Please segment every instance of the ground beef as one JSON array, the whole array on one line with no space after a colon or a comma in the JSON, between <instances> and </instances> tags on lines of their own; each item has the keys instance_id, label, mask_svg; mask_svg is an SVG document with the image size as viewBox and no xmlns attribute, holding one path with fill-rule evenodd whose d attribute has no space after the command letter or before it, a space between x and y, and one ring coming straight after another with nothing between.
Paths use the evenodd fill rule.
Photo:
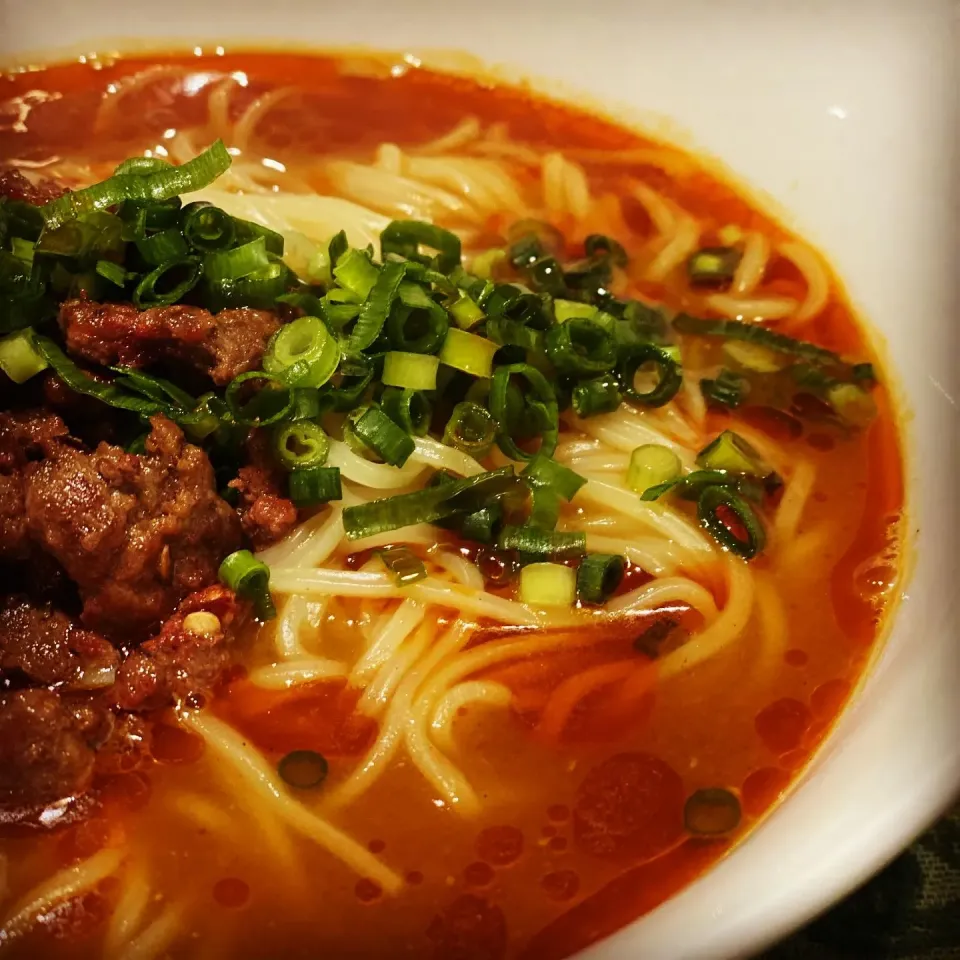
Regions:
<instances>
[{"instance_id":1,"label":"ground beef","mask_svg":"<svg viewBox=\"0 0 960 960\"><path fill-rule=\"evenodd\" d=\"M62 685L65 689L94 690L113 683L119 663L119 654L111 644L94 632L76 626L66 615L47 606L37 606L22 597L8 599L0 610L0 676L15 671L34 682L46 685Z\"/></svg>"},{"instance_id":2,"label":"ground beef","mask_svg":"<svg viewBox=\"0 0 960 960\"><path fill-rule=\"evenodd\" d=\"M155 627L171 614L182 597L215 581L220 560L240 545L240 526L235 512L217 494L212 466L201 449L185 442L180 429L161 415L153 417L143 456L131 454L103 442L90 454L65 441L52 444L45 459L25 469L25 507L30 538L57 559L81 591L84 624L125 642Z\"/></svg>"},{"instance_id":3,"label":"ground beef","mask_svg":"<svg viewBox=\"0 0 960 960\"><path fill-rule=\"evenodd\" d=\"M98 749L95 760L95 770L98 775L110 776L129 773L143 766L150 758L151 731L150 722L137 714L123 713L118 715L108 739Z\"/></svg>"},{"instance_id":4,"label":"ground beef","mask_svg":"<svg viewBox=\"0 0 960 960\"><path fill-rule=\"evenodd\" d=\"M254 430L245 447L250 463L239 470L238 476L227 485L239 493L238 507L244 533L256 549L261 549L281 539L289 533L297 523L298 516L296 508L292 501L283 496L284 475L275 463L271 450L269 433L264 430Z\"/></svg>"},{"instance_id":5,"label":"ground beef","mask_svg":"<svg viewBox=\"0 0 960 960\"><path fill-rule=\"evenodd\" d=\"M281 326L278 318L271 312L245 308L229 309L215 315L202 308L184 305L151 308L141 311L131 304L99 303L83 300L70 300L62 304L59 319L69 353L103 365L118 364L144 368L158 362L172 362L198 371L208 376L218 385L225 385L240 373L259 368L268 339Z\"/></svg>"},{"instance_id":6,"label":"ground beef","mask_svg":"<svg viewBox=\"0 0 960 960\"><path fill-rule=\"evenodd\" d=\"M34 182L28 179L16 170L0 170L0 196L16 201L21 201L34 205L42 205L68 192L63 186L50 179L41 179Z\"/></svg>"},{"instance_id":7,"label":"ground beef","mask_svg":"<svg viewBox=\"0 0 960 960\"><path fill-rule=\"evenodd\" d=\"M13 413L0 412L0 560L17 561L27 560L33 552L29 539L24 506L24 468L32 461L42 458L55 440L67 435L66 426L58 416L35 411Z\"/></svg>"},{"instance_id":8,"label":"ground beef","mask_svg":"<svg viewBox=\"0 0 960 960\"><path fill-rule=\"evenodd\" d=\"M229 646L243 613L233 592L222 586L213 586L198 592L184 600L156 637L144 643L124 661L110 699L113 705L125 711L159 709L179 702L194 703L209 695L229 663ZM197 613L212 614L215 619L193 617Z\"/></svg>"},{"instance_id":9,"label":"ground beef","mask_svg":"<svg viewBox=\"0 0 960 960\"><path fill-rule=\"evenodd\" d=\"M28 816L27 811L85 792L89 787L93 773L95 748L109 733L108 717L103 711L86 704L79 706L46 689L28 689L0 694L0 822Z\"/></svg>"}]
</instances>

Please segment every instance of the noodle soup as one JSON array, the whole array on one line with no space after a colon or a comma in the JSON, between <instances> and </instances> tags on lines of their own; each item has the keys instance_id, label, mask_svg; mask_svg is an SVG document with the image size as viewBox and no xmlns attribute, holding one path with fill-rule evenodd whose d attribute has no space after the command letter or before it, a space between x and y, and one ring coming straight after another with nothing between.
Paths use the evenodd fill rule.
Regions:
<instances>
[{"instance_id":1,"label":"noodle soup","mask_svg":"<svg viewBox=\"0 0 960 960\"><path fill-rule=\"evenodd\" d=\"M899 571L902 454L885 379L836 279L819 254L688 155L597 118L517 91L364 59L234 53L63 65L0 78L0 192L4 200L3 483L26 528L1 519L9 595L0 620L0 953L15 957L413 957L494 959L565 957L652 909L725 855L783 794L835 720L871 657Z\"/></svg>"}]
</instances>

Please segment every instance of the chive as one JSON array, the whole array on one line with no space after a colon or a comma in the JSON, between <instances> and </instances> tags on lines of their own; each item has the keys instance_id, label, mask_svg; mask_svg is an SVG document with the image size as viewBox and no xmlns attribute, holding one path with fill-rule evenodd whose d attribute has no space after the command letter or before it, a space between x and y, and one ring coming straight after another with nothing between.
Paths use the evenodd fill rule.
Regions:
<instances>
[{"instance_id":1,"label":"chive","mask_svg":"<svg viewBox=\"0 0 960 960\"><path fill-rule=\"evenodd\" d=\"M746 560L750 560L763 550L766 540L765 531L760 520L749 503L728 487L712 485L706 487L700 495L697 504L697 513L700 523L720 545ZM724 508L733 514L744 530L747 539L742 539L727 526L719 514L720 508Z\"/></svg>"},{"instance_id":2,"label":"chive","mask_svg":"<svg viewBox=\"0 0 960 960\"><path fill-rule=\"evenodd\" d=\"M392 262L383 266L361 307L354 327L344 346L344 352L352 354L357 354L370 347L379 335L396 298L400 284L405 274L404 264ZM335 275L347 259L351 249L334 270Z\"/></svg>"},{"instance_id":3,"label":"chive","mask_svg":"<svg viewBox=\"0 0 960 960\"><path fill-rule=\"evenodd\" d=\"M202 273L202 267L198 258L189 256L166 262L145 275L139 282L133 292L132 301L137 308L172 305L178 302L197 285Z\"/></svg>"},{"instance_id":4,"label":"chive","mask_svg":"<svg viewBox=\"0 0 960 960\"><path fill-rule=\"evenodd\" d=\"M386 568L391 572L398 586L406 586L426 578L427 574L425 566L422 560L406 547L393 547L379 551L379 555Z\"/></svg>"},{"instance_id":5,"label":"chive","mask_svg":"<svg viewBox=\"0 0 960 960\"><path fill-rule=\"evenodd\" d=\"M492 376L493 358L498 346L488 339L459 329L452 326L448 331L438 357L442 363L476 377L487 378Z\"/></svg>"},{"instance_id":6,"label":"chive","mask_svg":"<svg viewBox=\"0 0 960 960\"><path fill-rule=\"evenodd\" d=\"M385 354L381 379L384 385L419 391L433 391L437 385L437 373L440 361L436 356L426 354L392 351Z\"/></svg>"},{"instance_id":7,"label":"chive","mask_svg":"<svg viewBox=\"0 0 960 960\"><path fill-rule=\"evenodd\" d=\"M320 387L329 380L337 369L341 357L340 348L334 336L330 334L322 320L314 316L302 316L283 326L272 335L263 357L263 369L291 386L308 387Z\"/></svg>"},{"instance_id":8,"label":"chive","mask_svg":"<svg viewBox=\"0 0 960 960\"><path fill-rule=\"evenodd\" d=\"M455 406L444 430L443 442L479 459L488 454L494 442L498 423L484 406L464 400Z\"/></svg>"},{"instance_id":9,"label":"chive","mask_svg":"<svg viewBox=\"0 0 960 960\"><path fill-rule=\"evenodd\" d=\"M457 325L460 329L468 330L484 319L484 312L471 297L466 294L462 294L459 298L447 308Z\"/></svg>"},{"instance_id":10,"label":"chive","mask_svg":"<svg viewBox=\"0 0 960 960\"><path fill-rule=\"evenodd\" d=\"M546 353L554 367L561 373L578 376L593 376L607 372L613 368L617 359L617 345L613 337L601 326L588 319L573 317L566 322L558 324L547 332L544 343Z\"/></svg>"},{"instance_id":11,"label":"chive","mask_svg":"<svg viewBox=\"0 0 960 960\"><path fill-rule=\"evenodd\" d=\"M556 448L559 436L559 411L555 393L549 382L539 370L529 364L519 363L499 367L492 378L489 402L491 412L498 422L497 444L504 454L514 460L531 460L534 455L519 449L511 434L508 401L511 377L516 376L525 379L531 388L533 396L526 399L526 410L536 418L535 426L539 428L541 440L539 452L545 456L551 456Z\"/></svg>"},{"instance_id":12,"label":"chive","mask_svg":"<svg viewBox=\"0 0 960 960\"><path fill-rule=\"evenodd\" d=\"M414 442L410 436L396 424L377 405L371 405L358 417L352 423L353 433L363 444L375 453L385 462L398 467L403 466L415 448Z\"/></svg>"},{"instance_id":13,"label":"chive","mask_svg":"<svg viewBox=\"0 0 960 960\"><path fill-rule=\"evenodd\" d=\"M338 467L311 466L292 470L288 477L288 494L293 503L299 507L313 506L342 499L341 473Z\"/></svg>"},{"instance_id":14,"label":"chive","mask_svg":"<svg viewBox=\"0 0 960 960\"><path fill-rule=\"evenodd\" d=\"M312 789L321 785L325 780L328 774L328 763L322 754L311 750L301 749L290 752L281 759L278 764L278 774L285 783L297 789Z\"/></svg>"},{"instance_id":15,"label":"chive","mask_svg":"<svg viewBox=\"0 0 960 960\"><path fill-rule=\"evenodd\" d=\"M626 479L627 486L636 492L643 493L648 490L676 480L681 476L681 463L679 457L669 448L660 444L646 444L634 449L631 454Z\"/></svg>"},{"instance_id":16,"label":"chive","mask_svg":"<svg viewBox=\"0 0 960 960\"><path fill-rule=\"evenodd\" d=\"M720 836L731 833L739 826L742 817L740 801L733 792L722 788L707 788L695 791L687 800L684 806L684 824L688 832L697 836Z\"/></svg>"},{"instance_id":17,"label":"chive","mask_svg":"<svg viewBox=\"0 0 960 960\"><path fill-rule=\"evenodd\" d=\"M567 467L558 463L542 453L538 453L530 461L521 473L522 477L528 481L531 485L549 488L568 501L572 500L581 487L586 483L586 479Z\"/></svg>"},{"instance_id":18,"label":"chive","mask_svg":"<svg viewBox=\"0 0 960 960\"><path fill-rule=\"evenodd\" d=\"M573 388L571 400L571 404L576 414L581 417L587 417L617 410L622 401L622 396L617 379L612 375L607 374L593 379L579 381Z\"/></svg>"},{"instance_id":19,"label":"chive","mask_svg":"<svg viewBox=\"0 0 960 960\"><path fill-rule=\"evenodd\" d=\"M428 431L432 414L431 403L423 391L386 387L380 399L381 408L393 422L412 436L424 436Z\"/></svg>"},{"instance_id":20,"label":"chive","mask_svg":"<svg viewBox=\"0 0 960 960\"><path fill-rule=\"evenodd\" d=\"M275 428L274 437L274 450L279 461L287 470L296 470L311 467L322 466L327 460L330 444L329 438L320 426L308 420L299 420L291 423L282 424Z\"/></svg>"},{"instance_id":21,"label":"chive","mask_svg":"<svg viewBox=\"0 0 960 960\"><path fill-rule=\"evenodd\" d=\"M257 560L249 550L243 549L229 554L221 563L218 575L222 582L241 597L252 602L257 617L262 620L275 618L276 612L269 589L270 570L265 563Z\"/></svg>"},{"instance_id":22,"label":"chive","mask_svg":"<svg viewBox=\"0 0 960 960\"><path fill-rule=\"evenodd\" d=\"M398 255L408 260L422 263L429 262L430 258L419 253L420 245L429 247L437 251L436 264L438 270L447 274L461 263L461 242L455 234L429 223L412 220L398 220L390 223L381 233L381 251L384 258L391 254Z\"/></svg>"},{"instance_id":23,"label":"chive","mask_svg":"<svg viewBox=\"0 0 960 960\"><path fill-rule=\"evenodd\" d=\"M618 366L618 372L621 388L626 395L642 405L657 407L668 403L678 392L682 384L682 375L680 366L667 349L650 343L632 346L623 350ZM653 364L656 370L657 382L648 392L636 390L635 382L638 371L646 364Z\"/></svg>"},{"instance_id":24,"label":"chive","mask_svg":"<svg viewBox=\"0 0 960 960\"><path fill-rule=\"evenodd\" d=\"M273 424L287 419L294 407L294 394L290 387L274 375L261 371L253 371L239 374L226 388L224 399L227 407L235 422L242 426L258 427ZM244 401L243 396L248 390L250 386L259 383L263 384L250 399Z\"/></svg>"},{"instance_id":25,"label":"chive","mask_svg":"<svg viewBox=\"0 0 960 960\"><path fill-rule=\"evenodd\" d=\"M705 399L709 402L732 409L742 405L749 391L749 383L745 378L727 369L722 369L715 378L704 378L700 380L700 389Z\"/></svg>"},{"instance_id":26,"label":"chive","mask_svg":"<svg viewBox=\"0 0 960 960\"><path fill-rule=\"evenodd\" d=\"M564 532L546 531L529 526L505 526L497 540L497 547L502 550L514 550L520 553L535 556L547 556L557 558L571 558L581 556L586 553L586 535L581 532Z\"/></svg>"},{"instance_id":27,"label":"chive","mask_svg":"<svg viewBox=\"0 0 960 960\"><path fill-rule=\"evenodd\" d=\"M48 361L38 349L31 329L25 329L10 334L0 339L0 368L14 383L21 384L50 366Z\"/></svg>"},{"instance_id":28,"label":"chive","mask_svg":"<svg viewBox=\"0 0 960 960\"><path fill-rule=\"evenodd\" d=\"M545 562L525 565L520 572L520 599L523 603L537 607L562 606L572 606L576 598L576 571L562 564Z\"/></svg>"},{"instance_id":29,"label":"chive","mask_svg":"<svg viewBox=\"0 0 960 960\"><path fill-rule=\"evenodd\" d=\"M236 234L234 218L221 209L205 202L193 202L184 207L182 213L182 226L184 239L197 251L206 252L228 248L233 245Z\"/></svg>"},{"instance_id":30,"label":"chive","mask_svg":"<svg viewBox=\"0 0 960 960\"><path fill-rule=\"evenodd\" d=\"M464 515L472 513L494 502L496 498L516 489L520 482L510 466L471 477L346 508L343 514L344 527L347 538L352 540L401 528L415 523L430 523L459 514Z\"/></svg>"},{"instance_id":31,"label":"chive","mask_svg":"<svg viewBox=\"0 0 960 960\"><path fill-rule=\"evenodd\" d=\"M598 604L605 603L616 590L622 581L626 570L626 561L622 556L609 554L590 554L582 560L577 573L577 591L579 599L585 603Z\"/></svg>"},{"instance_id":32,"label":"chive","mask_svg":"<svg viewBox=\"0 0 960 960\"><path fill-rule=\"evenodd\" d=\"M731 247L711 247L698 250L687 259L687 273L690 283L695 286L718 286L732 281L742 256L741 251Z\"/></svg>"},{"instance_id":33,"label":"chive","mask_svg":"<svg viewBox=\"0 0 960 960\"><path fill-rule=\"evenodd\" d=\"M80 217L92 211L112 207L129 200L165 200L205 188L230 167L231 159L222 141L218 140L199 155L181 166L156 166L152 171L142 175L131 173L119 173L93 186L66 194L40 207L47 229L54 229L69 221Z\"/></svg>"},{"instance_id":34,"label":"chive","mask_svg":"<svg viewBox=\"0 0 960 960\"><path fill-rule=\"evenodd\" d=\"M696 460L697 465L706 470L717 470L750 475L761 479L771 472L756 449L742 437L730 430L725 430L698 453Z\"/></svg>"}]
</instances>

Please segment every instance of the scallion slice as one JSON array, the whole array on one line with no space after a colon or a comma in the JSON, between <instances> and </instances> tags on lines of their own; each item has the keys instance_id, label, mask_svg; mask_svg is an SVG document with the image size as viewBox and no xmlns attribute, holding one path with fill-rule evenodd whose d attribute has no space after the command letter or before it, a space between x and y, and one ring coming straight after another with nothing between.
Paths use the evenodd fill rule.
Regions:
<instances>
[{"instance_id":1,"label":"scallion slice","mask_svg":"<svg viewBox=\"0 0 960 960\"><path fill-rule=\"evenodd\" d=\"M574 387L571 396L571 404L576 414L581 417L587 417L616 410L622 402L622 396L617 379L612 375L607 374L593 379L579 381Z\"/></svg>"},{"instance_id":2,"label":"scallion slice","mask_svg":"<svg viewBox=\"0 0 960 960\"><path fill-rule=\"evenodd\" d=\"M382 382L387 386L420 391L431 391L437 388L437 372L441 361L434 355L392 351L384 355Z\"/></svg>"},{"instance_id":3,"label":"scallion slice","mask_svg":"<svg viewBox=\"0 0 960 960\"><path fill-rule=\"evenodd\" d=\"M380 270L372 261L369 254L365 251L353 248L348 248L339 259L332 271L334 277L340 286L350 291L359 301L363 301L369 294L373 288L379 276Z\"/></svg>"},{"instance_id":4,"label":"scallion slice","mask_svg":"<svg viewBox=\"0 0 960 960\"><path fill-rule=\"evenodd\" d=\"M625 573L626 562L623 556L608 554L590 554L581 561L577 574L577 593L581 601L592 604L601 604L606 602L619 586Z\"/></svg>"},{"instance_id":5,"label":"scallion slice","mask_svg":"<svg viewBox=\"0 0 960 960\"><path fill-rule=\"evenodd\" d=\"M514 460L531 460L535 454L520 450L510 433L511 421L509 401L511 377L516 376L527 381L532 395L525 398L526 408L537 418L536 425L540 431L541 443L537 452L547 457L551 456L556 448L559 436L559 409L554 391L546 377L531 364L520 363L500 366L492 378L489 401L490 409L498 424L497 443L503 453Z\"/></svg>"},{"instance_id":6,"label":"scallion slice","mask_svg":"<svg viewBox=\"0 0 960 960\"><path fill-rule=\"evenodd\" d=\"M520 601L533 607L572 606L576 600L577 582L577 575L575 570L562 564L544 562L529 564L523 567L520 574Z\"/></svg>"},{"instance_id":7,"label":"scallion slice","mask_svg":"<svg viewBox=\"0 0 960 960\"><path fill-rule=\"evenodd\" d=\"M444 430L443 442L479 459L488 454L494 442L497 428L496 421L486 408L478 404L463 400L455 406Z\"/></svg>"},{"instance_id":8,"label":"scallion slice","mask_svg":"<svg viewBox=\"0 0 960 960\"><path fill-rule=\"evenodd\" d=\"M494 354L498 348L496 344L486 338L452 327L448 331L439 355L440 362L478 378L488 378L492 376Z\"/></svg>"},{"instance_id":9,"label":"scallion slice","mask_svg":"<svg viewBox=\"0 0 960 960\"><path fill-rule=\"evenodd\" d=\"M398 586L406 586L426 578L427 574L425 566L422 560L406 547L398 546L379 551L379 555L384 565L394 577Z\"/></svg>"},{"instance_id":10,"label":"scallion slice","mask_svg":"<svg viewBox=\"0 0 960 960\"><path fill-rule=\"evenodd\" d=\"M145 262L152 266L158 266L172 260L177 260L187 256L190 251L181 231L178 227L172 227L137 240L135 246Z\"/></svg>"},{"instance_id":11,"label":"scallion slice","mask_svg":"<svg viewBox=\"0 0 960 960\"><path fill-rule=\"evenodd\" d=\"M248 600L253 604L256 616L262 620L272 619L276 612L269 589L270 570L266 564L256 559L249 550L243 549L229 554L222 562L219 569L219 579L239 596Z\"/></svg>"},{"instance_id":12,"label":"scallion slice","mask_svg":"<svg viewBox=\"0 0 960 960\"><path fill-rule=\"evenodd\" d=\"M415 447L413 439L386 415L379 406L371 405L351 423L352 432L356 438L385 462L398 467L403 465L414 451Z\"/></svg>"},{"instance_id":13,"label":"scallion slice","mask_svg":"<svg viewBox=\"0 0 960 960\"><path fill-rule=\"evenodd\" d=\"M477 325L485 316L483 311L473 299L466 294L462 294L459 298L448 307L450 314L460 329L468 330Z\"/></svg>"},{"instance_id":14,"label":"scallion slice","mask_svg":"<svg viewBox=\"0 0 960 960\"><path fill-rule=\"evenodd\" d=\"M497 547L502 550L513 550L529 556L561 558L573 558L581 556L586 553L586 534L581 532L565 532L547 531L529 525L525 526L505 526L497 540Z\"/></svg>"},{"instance_id":15,"label":"scallion slice","mask_svg":"<svg viewBox=\"0 0 960 960\"><path fill-rule=\"evenodd\" d=\"M21 384L48 367L48 361L38 349L34 340L34 335L32 329L25 329L10 334L0 339L0 368L14 383Z\"/></svg>"},{"instance_id":16,"label":"scallion slice","mask_svg":"<svg viewBox=\"0 0 960 960\"><path fill-rule=\"evenodd\" d=\"M532 485L545 487L550 489L568 501L572 499L582 486L586 483L586 479L567 467L559 463L542 453L538 453L527 465L520 475Z\"/></svg>"},{"instance_id":17,"label":"scallion slice","mask_svg":"<svg viewBox=\"0 0 960 960\"><path fill-rule=\"evenodd\" d=\"M224 397L227 407L235 422L243 426L260 427L280 422L288 418L295 404L293 390L276 376L262 371L251 371L239 375L228 385ZM256 383L261 385L249 399L243 399L248 392Z\"/></svg>"},{"instance_id":18,"label":"scallion slice","mask_svg":"<svg viewBox=\"0 0 960 960\"><path fill-rule=\"evenodd\" d=\"M204 252L228 248L233 245L236 234L233 218L220 208L204 202L194 202L183 208L181 219L184 239L196 250Z\"/></svg>"},{"instance_id":19,"label":"scallion slice","mask_svg":"<svg viewBox=\"0 0 960 960\"><path fill-rule=\"evenodd\" d=\"M618 373L622 390L628 397L645 406L657 407L668 403L678 392L682 384L682 375L680 366L668 349L649 343L641 343L622 350L618 366ZM638 372L648 363L654 367L656 382L649 390L638 390L635 383Z\"/></svg>"},{"instance_id":20,"label":"scallion slice","mask_svg":"<svg viewBox=\"0 0 960 960\"><path fill-rule=\"evenodd\" d=\"M759 478L767 476L771 470L757 450L746 440L731 430L725 430L698 453L696 460L697 465L706 470L718 470L750 475Z\"/></svg>"},{"instance_id":21,"label":"scallion slice","mask_svg":"<svg viewBox=\"0 0 960 960\"><path fill-rule=\"evenodd\" d=\"M413 262L428 263L431 258L418 252L421 245L437 250L437 269L443 273L448 273L461 263L461 243L459 238L449 231L426 222L411 220L398 220L390 223L381 233L381 253L384 258L393 253Z\"/></svg>"},{"instance_id":22,"label":"scallion slice","mask_svg":"<svg viewBox=\"0 0 960 960\"><path fill-rule=\"evenodd\" d=\"M319 387L326 383L336 371L341 359L341 354L339 345L322 320L314 316L303 316L281 327L271 338L263 358L263 369L293 386L308 387Z\"/></svg>"},{"instance_id":23,"label":"scallion slice","mask_svg":"<svg viewBox=\"0 0 960 960\"><path fill-rule=\"evenodd\" d=\"M295 505L303 507L317 505L342 499L341 473L338 467L312 466L293 470L288 477L288 495Z\"/></svg>"},{"instance_id":24,"label":"scallion slice","mask_svg":"<svg viewBox=\"0 0 960 960\"><path fill-rule=\"evenodd\" d=\"M164 306L176 303L195 287L199 281L202 273L202 266L199 258L188 256L169 261L157 267L141 279L134 290L132 300L135 306L142 309L157 306Z\"/></svg>"},{"instance_id":25,"label":"scallion slice","mask_svg":"<svg viewBox=\"0 0 960 960\"><path fill-rule=\"evenodd\" d=\"M573 316L567 322L556 325L547 332L544 343L547 355L554 366L559 372L580 377L596 376L612 369L617 361L617 345L612 335L601 326L588 319Z\"/></svg>"},{"instance_id":26,"label":"scallion slice","mask_svg":"<svg viewBox=\"0 0 960 960\"><path fill-rule=\"evenodd\" d=\"M290 423L282 424L275 428L274 439L274 449L278 460L287 470L298 470L311 467L322 466L326 461L329 453L330 439L319 425L305 419Z\"/></svg>"},{"instance_id":27,"label":"scallion slice","mask_svg":"<svg viewBox=\"0 0 960 960\"><path fill-rule=\"evenodd\" d=\"M763 550L766 540L764 528L758 516L747 501L727 486L709 485L702 491L697 503L697 515L701 524L721 546L747 560L751 559Z\"/></svg>"},{"instance_id":28,"label":"scallion slice","mask_svg":"<svg viewBox=\"0 0 960 960\"><path fill-rule=\"evenodd\" d=\"M731 247L711 247L700 249L691 255L687 261L687 273L690 283L695 286L718 286L729 282L733 279L742 256L741 250Z\"/></svg>"},{"instance_id":29,"label":"scallion slice","mask_svg":"<svg viewBox=\"0 0 960 960\"><path fill-rule=\"evenodd\" d=\"M391 262L384 265L377 274L375 280L360 309L355 325L344 345L344 351L349 354L357 354L367 349L379 336L397 296L399 287L405 275L405 266L401 263ZM351 250L334 269L335 274L340 270Z\"/></svg>"},{"instance_id":30,"label":"scallion slice","mask_svg":"<svg viewBox=\"0 0 960 960\"><path fill-rule=\"evenodd\" d=\"M633 450L630 459L626 479L627 486L636 492L643 493L651 488L673 481L680 477L682 468L680 459L670 448L660 444L645 444Z\"/></svg>"}]
</instances>

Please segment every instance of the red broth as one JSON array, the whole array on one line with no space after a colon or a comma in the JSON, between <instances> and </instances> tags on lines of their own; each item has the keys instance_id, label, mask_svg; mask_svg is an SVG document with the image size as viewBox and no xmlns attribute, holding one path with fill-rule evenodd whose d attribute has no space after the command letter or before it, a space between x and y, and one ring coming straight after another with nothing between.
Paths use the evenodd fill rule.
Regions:
<instances>
[{"instance_id":1,"label":"red broth","mask_svg":"<svg viewBox=\"0 0 960 960\"><path fill-rule=\"evenodd\" d=\"M458 759L481 795L493 798L473 822L442 806L408 764L396 760L376 788L334 815L337 824L404 875L404 886L395 898L300 838L259 823L251 829L245 788L227 789L212 775L203 743L168 719L155 740L153 764L146 773L117 774L100 785L98 814L82 824L39 835L13 835L0 838L14 896L108 844L131 843L150 865L149 891L164 904L185 903L169 957L350 956L488 960L564 958L652 909L714 864L778 801L831 727L874 652L897 571L903 491L902 449L891 399L882 377L875 394L879 413L867 430L840 437L755 414L710 414L712 430L747 425L816 467L816 483L800 529L828 528L827 544L802 567L774 580L789 626L788 643L763 680L750 680L763 648L763 631L755 617L732 649L662 688L652 681L623 696L618 664L633 656L640 625L626 622L596 645L493 668L485 677L508 685L515 697L511 712L467 712L458 726ZM527 91L405 67L394 76L375 58L362 64L336 57L232 51L221 55L170 55L77 62L0 75L0 162L109 164L168 141L177 130L204 124L210 85L231 72L245 78L229 104L234 122L255 99L285 87L295 88L255 130L260 152L324 190L309 159L333 153L367 159L381 142L412 146L443 136L466 117L505 126L510 141L537 150L666 150L660 144L576 108L552 103ZM273 763L292 749L318 750L328 758L334 778L353 766L377 736L378 723L355 714L357 695L337 680L281 692L258 689L239 670L212 707ZM595 196L622 192L627 181L643 181L699 220L706 237L731 224L781 239L786 230L691 157L667 151L688 167L682 176L651 162L582 162ZM125 885L110 877L87 895L69 900L7 952L12 957L97 957L112 913L122 904ZM735 832L720 839L693 838L684 831L683 804L694 791L720 786L738 796L744 817ZM872 350L835 277L828 302L802 336L845 354L869 360ZM591 676L560 729L547 736L541 722L553 694L570 678ZM701 296L672 278L637 291L676 310L704 311ZM642 207L624 201L618 236L630 254L643 249L652 227ZM95 127L105 93L150 68L156 76L125 98L105 131ZM802 288L802 279L789 263L773 260L758 292L785 297ZM249 636L241 666L251 669L269 658L270 630ZM324 629L335 635L354 629L335 609ZM753 568L774 577L772 559L761 557ZM508 210L487 228L496 234L511 217Z\"/></svg>"}]
</instances>

